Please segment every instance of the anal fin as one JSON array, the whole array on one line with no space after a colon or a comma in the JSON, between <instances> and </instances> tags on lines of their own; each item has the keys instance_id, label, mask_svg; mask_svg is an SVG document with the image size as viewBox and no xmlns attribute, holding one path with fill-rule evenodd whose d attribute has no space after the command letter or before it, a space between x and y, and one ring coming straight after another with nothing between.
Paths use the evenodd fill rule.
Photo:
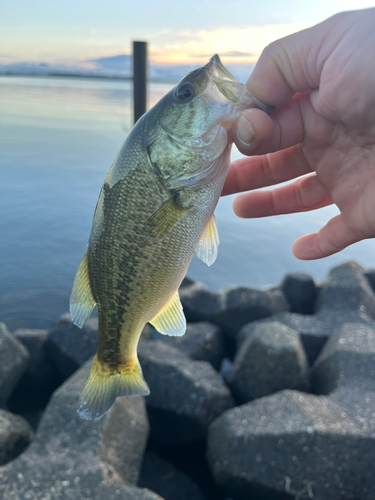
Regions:
<instances>
[{"instance_id":1,"label":"anal fin","mask_svg":"<svg viewBox=\"0 0 375 500\"><path fill-rule=\"evenodd\" d=\"M172 336L183 336L186 330L186 319L184 315L182 306L179 298L178 291L176 291L172 298L167 303L162 309L150 322L160 333Z\"/></svg>"},{"instance_id":2,"label":"anal fin","mask_svg":"<svg viewBox=\"0 0 375 500\"><path fill-rule=\"evenodd\" d=\"M91 288L88 270L88 261L87 254L86 252L79 267L76 274L70 299L70 311L72 320L78 327L82 328L96 304L95 300L92 293Z\"/></svg>"},{"instance_id":3,"label":"anal fin","mask_svg":"<svg viewBox=\"0 0 375 500\"><path fill-rule=\"evenodd\" d=\"M206 225L203 231L199 241L196 248L196 253L199 259L209 266L211 266L215 261L217 257L218 251L219 239L217 227L215 217L213 213L211 217Z\"/></svg>"}]
</instances>

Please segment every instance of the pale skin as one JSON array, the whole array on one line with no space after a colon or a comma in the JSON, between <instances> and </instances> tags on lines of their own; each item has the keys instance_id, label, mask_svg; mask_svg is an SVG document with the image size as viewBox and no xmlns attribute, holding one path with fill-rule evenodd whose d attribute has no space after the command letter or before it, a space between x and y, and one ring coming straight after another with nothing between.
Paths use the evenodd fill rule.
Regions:
<instances>
[{"instance_id":1,"label":"pale skin","mask_svg":"<svg viewBox=\"0 0 375 500\"><path fill-rule=\"evenodd\" d=\"M296 240L292 250L297 258L306 260L323 258L340 251L354 243L375 236L375 8L339 14L313 27L277 41L266 47L246 85L249 91L263 103L277 106L270 116L255 108L244 111L232 130L233 141L244 155L255 155L232 162L222 195L246 191L234 199L233 208L238 217L252 218L314 210L335 203L341 212L316 233L305 235ZM264 191L258 189L291 180L287 185Z\"/></svg>"}]
</instances>

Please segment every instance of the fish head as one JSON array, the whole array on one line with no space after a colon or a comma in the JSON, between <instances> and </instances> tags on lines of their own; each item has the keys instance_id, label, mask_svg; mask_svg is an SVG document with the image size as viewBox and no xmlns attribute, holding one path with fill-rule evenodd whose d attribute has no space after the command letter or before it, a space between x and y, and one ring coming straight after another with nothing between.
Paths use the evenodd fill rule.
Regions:
<instances>
[{"instance_id":1,"label":"fish head","mask_svg":"<svg viewBox=\"0 0 375 500\"><path fill-rule=\"evenodd\" d=\"M163 138L163 142L154 140L152 144L152 151L155 161L164 174L170 177L176 176L175 184L183 180L193 185L197 182L201 183L210 181L215 173L213 164L228 148L230 141L230 136L228 132L243 110L252 107L259 107L263 106L248 91L245 85L239 82L222 64L218 55L214 55L207 64L189 73L155 106L154 115L158 117L154 125L165 133L157 136ZM167 135L169 141L164 141ZM200 177L198 172L204 172ZM171 162L174 157L173 168Z\"/></svg>"},{"instance_id":2,"label":"fish head","mask_svg":"<svg viewBox=\"0 0 375 500\"><path fill-rule=\"evenodd\" d=\"M227 130L231 128L234 122L242 111L248 107L253 107L257 106L251 95L247 90L245 85L240 83L225 67L216 53L207 64L189 73L167 95L165 101L166 106L159 116L159 122L162 127L183 141L188 143L190 138L200 139L218 124Z\"/></svg>"}]
</instances>

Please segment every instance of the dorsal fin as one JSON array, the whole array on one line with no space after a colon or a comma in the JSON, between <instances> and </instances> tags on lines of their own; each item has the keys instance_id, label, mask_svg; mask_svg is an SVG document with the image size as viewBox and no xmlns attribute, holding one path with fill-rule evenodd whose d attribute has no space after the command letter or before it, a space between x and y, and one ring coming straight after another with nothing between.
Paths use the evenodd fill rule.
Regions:
<instances>
[{"instance_id":1,"label":"dorsal fin","mask_svg":"<svg viewBox=\"0 0 375 500\"><path fill-rule=\"evenodd\" d=\"M171 299L159 312L150 322L160 333L172 336L181 336L185 333L186 329L186 320L184 315L182 306L179 297L177 290Z\"/></svg>"},{"instance_id":2,"label":"dorsal fin","mask_svg":"<svg viewBox=\"0 0 375 500\"><path fill-rule=\"evenodd\" d=\"M78 269L76 274L70 299L70 311L72 320L78 327L82 328L96 304L95 300L92 293L91 288L88 270L88 265L87 252L86 252Z\"/></svg>"},{"instance_id":3,"label":"dorsal fin","mask_svg":"<svg viewBox=\"0 0 375 500\"><path fill-rule=\"evenodd\" d=\"M217 257L219 241L218 231L214 214L213 214L205 227L196 248L196 253L199 259L209 266L211 266L215 261Z\"/></svg>"}]
</instances>

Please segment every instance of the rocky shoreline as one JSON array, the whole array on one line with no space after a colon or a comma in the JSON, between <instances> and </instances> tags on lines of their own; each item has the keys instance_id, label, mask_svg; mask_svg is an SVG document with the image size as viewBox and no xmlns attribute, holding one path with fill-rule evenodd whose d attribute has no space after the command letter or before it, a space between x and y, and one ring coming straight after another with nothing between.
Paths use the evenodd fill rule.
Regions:
<instances>
[{"instance_id":1,"label":"rocky shoreline","mask_svg":"<svg viewBox=\"0 0 375 500\"><path fill-rule=\"evenodd\" d=\"M310 276L299 274L288 274L280 285L264 291L241 287L219 292L210 291L186 278L179 292L188 323L186 335L180 338L164 337L147 325L139 346L139 358L152 393L148 397L119 398L111 411L101 421L83 422L76 413L77 400L85 382L97 344L97 319L89 319L82 331L74 326L67 313L49 330L17 330L11 333L0 323L0 498L6 500L108 500L244 500L255 499L374 500L375 490L375 270L364 271L357 263L347 263L332 269L325 282L317 286Z\"/></svg>"}]
</instances>

